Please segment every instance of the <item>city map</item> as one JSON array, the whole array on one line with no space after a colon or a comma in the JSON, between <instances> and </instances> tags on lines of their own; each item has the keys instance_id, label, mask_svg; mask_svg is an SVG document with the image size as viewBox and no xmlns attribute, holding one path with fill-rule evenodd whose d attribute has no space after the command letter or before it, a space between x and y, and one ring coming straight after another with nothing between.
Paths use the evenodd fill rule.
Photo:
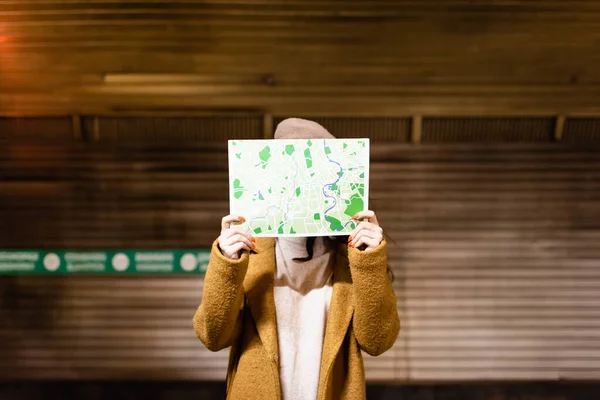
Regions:
<instances>
[{"instance_id":1,"label":"city map","mask_svg":"<svg viewBox=\"0 0 600 400\"><path fill-rule=\"evenodd\" d=\"M241 225L254 236L323 236L348 235L356 226L351 216L368 208L369 156L369 139L313 139L309 140L232 140L228 142L229 164L230 213L244 217L247 221Z\"/></svg>"}]
</instances>

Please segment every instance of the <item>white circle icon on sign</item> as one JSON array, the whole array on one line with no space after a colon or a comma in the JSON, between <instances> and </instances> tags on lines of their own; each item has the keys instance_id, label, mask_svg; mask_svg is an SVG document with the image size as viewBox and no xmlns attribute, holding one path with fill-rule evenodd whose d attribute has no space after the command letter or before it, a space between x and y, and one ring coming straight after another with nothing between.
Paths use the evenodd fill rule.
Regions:
<instances>
[{"instance_id":1,"label":"white circle icon on sign","mask_svg":"<svg viewBox=\"0 0 600 400\"><path fill-rule=\"evenodd\" d=\"M112 265L115 270L121 272L125 271L129 266L131 264L127 255L123 253L119 253L115 255L114 255L112 259Z\"/></svg>"},{"instance_id":2,"label":"white circle icon on sign","mask_svg":"<svg viewBox=\"0 0 600 400\"><path fill-rule=\"evenodd\" d=\"M208 263L210 259L210 253L206 252L207 253L199 253L198 256L198 262L201 263Z\"/></svg>"},{"instance_id":3,"label":"white circle icon on sign","mask_svg":"<svg viewBox=\"0 0 600 400\"><path fill-rule=\"evenodd\" d=\"M44 257L43 261L43 265L47 270L52 272L57 271L60 265L60 258L54 253L49 253Z\"/></svg>"},{"instance_id":4,"label":"white circle icon on sign","mask_svg":"<svg viewBox=\"0 0 600 400\"><path fill-rule=\"evenodd\" d=\"M183 255L180 261L180 265L183 270L189 272L193 271L196 268L197 264L197 260L195 256L192 254L188 253L184 255Z\"/></svg>"}]
</instances>

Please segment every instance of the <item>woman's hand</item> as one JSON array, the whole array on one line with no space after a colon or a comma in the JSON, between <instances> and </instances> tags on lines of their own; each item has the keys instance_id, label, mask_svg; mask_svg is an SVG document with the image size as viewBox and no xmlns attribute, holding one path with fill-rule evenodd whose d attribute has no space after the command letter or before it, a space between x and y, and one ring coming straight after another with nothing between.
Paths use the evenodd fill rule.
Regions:
<instances>
[{"instance_id":1,"label":"woman's hand","mask_svg":"<svg viewBox=\"0 0 600 400\"><path fill-rule=\"evenodd\" d=\"M365 251L368 251L376 248L383 241L383 230L379 225L377 218L374 212L370 210L359 213L352 217L353 220L362 220L350 235L348 246L358 248L361 246L366 246Z\"/></svg>"},{"instance_id":2,"label":"woman's hand","mask_svg":"<svg viewBox=\"0 0 600 400\"><path fill-rule=\"evenodd\" d=\"M255 239L248 233L243 232L239 227L231 227L232 222L246 222L243 217L228 215L222 219L222 229L218 241L219 247L223 255L229 259L236 260L240 258L240 251L247 250L249 251L255 247Z\"/></svg>"}]
</instances>

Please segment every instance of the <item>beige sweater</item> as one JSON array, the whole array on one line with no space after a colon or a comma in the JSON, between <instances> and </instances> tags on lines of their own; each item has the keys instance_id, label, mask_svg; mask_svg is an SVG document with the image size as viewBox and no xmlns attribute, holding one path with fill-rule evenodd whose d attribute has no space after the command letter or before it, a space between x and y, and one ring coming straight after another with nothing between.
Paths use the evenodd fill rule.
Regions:
<instances>
[{"instance_id":1,"label":"beige sweater","mask_svg":"<svg viewBox=\"0 0 600 400\"><path fill-rule=\"evenodd\" d=\"M326 238L320 237L315 240L313 257L309 262L295 261L294 258L306 257L306 238L279 238L276 243L276 269L274 281L274 297L277 320L281 385L283 400L313 400L317 398L320 364L328 312L331 300L333 267L335 260L335 251Z\"/></svg>"}]
</instances>

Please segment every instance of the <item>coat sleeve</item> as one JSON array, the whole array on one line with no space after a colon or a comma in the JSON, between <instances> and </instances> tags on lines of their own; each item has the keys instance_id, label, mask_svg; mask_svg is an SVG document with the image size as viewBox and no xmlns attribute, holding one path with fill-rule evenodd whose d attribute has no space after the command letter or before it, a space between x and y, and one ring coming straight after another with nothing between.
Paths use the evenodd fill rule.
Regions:
<instances>
[{"instance_id":1,"label":"coat sleeve","mask_svg":"<svg viewBox=\"0 0 600 400\"><path fill-rule=\"evenodd\" d=\"M209 264L205 276L202 300L193 317L193 326L197 336L210 351L218 351L233 345L241 331L244 299L243 282L248 267L249 253L243 252L240 260L231 260L222 255L218 247L217 240L212 246Z\"/></svg>"},{"instance_id":2,"label":"coat sleeve","mask_svg":"<svg viewBox=\"0 0 600 400\"><path fill-rule=\"evenodd\" d=\"M353 330L360 348L368 354L374 356L380 355L392 347L395 342L400 330L400 320L398 315L396 297L390 280L387 274L387 244L385 240L376 248L369 251L363 251L353 248L348 248L348 256L353 285L354 297L354 307Z\"/></svg>"}]
</instances>

